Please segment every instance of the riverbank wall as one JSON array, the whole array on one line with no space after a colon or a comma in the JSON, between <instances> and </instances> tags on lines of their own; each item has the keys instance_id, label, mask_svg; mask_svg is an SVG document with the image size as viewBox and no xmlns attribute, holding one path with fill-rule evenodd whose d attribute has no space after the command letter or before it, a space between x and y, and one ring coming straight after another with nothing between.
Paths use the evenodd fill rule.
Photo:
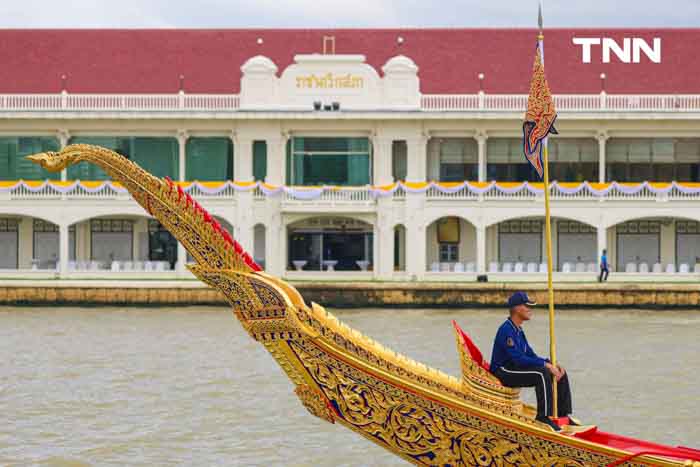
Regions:
<instances>
[{"instance_id":1,"label":"riverbank wall","mask_svg":"<svg viewBox=\"0 0 700 467\"><path fill-rule=\"evenodd\" d=\"M547 304L547 289L544 283L499 283L375 282L300 282L293 283L309 303L313 301L325 306L342 308L367 307L425 308L430 307L460 308L477 307L502 307L511 293L517 290L524 290L540 304ZM52 280L42 281L9 280L0 282L0 305L38 305L77 306L109 305L138 306L226 305L223 297L216 291L196 281L113 281L91 280ZM632 308L700 308L700 284L696 283L561 283L555 285L555 304L559 307Z\"/></svg>"}]
</instances>

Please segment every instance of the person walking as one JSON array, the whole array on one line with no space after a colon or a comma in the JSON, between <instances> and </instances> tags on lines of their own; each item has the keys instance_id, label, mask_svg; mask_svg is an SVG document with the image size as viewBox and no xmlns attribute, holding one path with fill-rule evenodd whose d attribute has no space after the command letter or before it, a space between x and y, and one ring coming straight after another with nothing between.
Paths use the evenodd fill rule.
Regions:
<instances>
[{"instance_id":1,"label":"person walking","mask_svg":"<svg viewBox=\"0 0 700 467\"><path fill-rule=\"evenodd\" d=\"M599 279L598 277L599 282L607 281L609 273L609 270L607 258L607 250L603 249L600 262L600 274Z\"/></svg>"}]
</instances>

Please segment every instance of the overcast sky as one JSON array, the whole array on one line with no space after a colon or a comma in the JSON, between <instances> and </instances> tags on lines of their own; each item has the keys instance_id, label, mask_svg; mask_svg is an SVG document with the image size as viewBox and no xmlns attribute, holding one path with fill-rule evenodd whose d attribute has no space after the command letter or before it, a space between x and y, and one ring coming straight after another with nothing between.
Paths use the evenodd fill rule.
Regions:
<instances>
[{"instance_id":1,"label":"overcast sky","mask_svg":"<svg viewBox=\"0 0 700 467\"><path fill-rule=\"evenodd\" d=\"M3 0L0 9L0 28L252 28L259 27L278 28L282 27L309 28L360 27L529 27L536 25L537 0L270 0L69 0ZM545 26L554 27L700 27L700 0L545 0Z\"/></svg>"}]
</instances>

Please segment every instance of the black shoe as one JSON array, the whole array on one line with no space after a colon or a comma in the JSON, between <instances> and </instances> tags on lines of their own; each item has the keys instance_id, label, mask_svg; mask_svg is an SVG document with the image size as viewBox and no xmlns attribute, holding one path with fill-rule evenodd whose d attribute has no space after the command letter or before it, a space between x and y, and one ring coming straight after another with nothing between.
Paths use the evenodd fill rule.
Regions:
<instances>
[{"instance_id":1,"label":"black shoe","mask_svg":"<svg viewBox=\"0 0 700 467\"><path fill-rule=\"evenodd\" d=\"M544 418L537 417L536 420L549 426L553 431L557 432L561 431L561 427L560 427L553 421L548 417L544 417Z\"/></svg>"},{"instance_id":2,"label":"black shoe","mask_svg":"<svg viewBox=\"0 0 700 467\"><path fill-rule=\"evenodd\" d=\"M569 424L569 425L574 426L581 426L581 422L571 416L568 416Z\"/></svg>"}]
</instances>

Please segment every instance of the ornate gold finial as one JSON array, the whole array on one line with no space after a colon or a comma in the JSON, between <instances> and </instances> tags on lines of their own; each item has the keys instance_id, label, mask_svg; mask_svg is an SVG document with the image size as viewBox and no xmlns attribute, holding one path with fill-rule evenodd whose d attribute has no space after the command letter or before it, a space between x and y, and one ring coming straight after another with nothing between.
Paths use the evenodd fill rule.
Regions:
<instances>
[{"instance_id":1,"label":"ornate gold finial","mask_svg":"<svg viewBox=\"0 0 700 467\"><path fill-rule=\"evenodd\" d=\"M60 158L58 152L49 151L28 156L25 158L39 165L43 168L50 172L57 172L63 170L69 163L67 158Z\"/></svg>"}]
</instances>

